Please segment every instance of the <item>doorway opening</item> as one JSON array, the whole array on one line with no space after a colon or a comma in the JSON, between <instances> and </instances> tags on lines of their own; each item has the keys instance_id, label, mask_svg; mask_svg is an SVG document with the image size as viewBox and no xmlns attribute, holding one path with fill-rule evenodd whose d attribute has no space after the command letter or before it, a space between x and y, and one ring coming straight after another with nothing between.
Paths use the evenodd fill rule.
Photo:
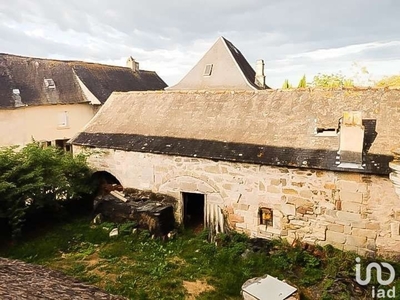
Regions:
<instances>
[{"instance_id":1,"label":"doorway opening","mask_svg":"<svg viewBox=\"0 0 400 300\"><path fill-rule=\"evenodd\" d=\"M184 212L183 219L184 225L186 228L190 228L201 231L204 227L204 221L205 199L205 195L196 193L182 193L184 206L183 209L183 214Z\"/></svg>"}]
</instances>

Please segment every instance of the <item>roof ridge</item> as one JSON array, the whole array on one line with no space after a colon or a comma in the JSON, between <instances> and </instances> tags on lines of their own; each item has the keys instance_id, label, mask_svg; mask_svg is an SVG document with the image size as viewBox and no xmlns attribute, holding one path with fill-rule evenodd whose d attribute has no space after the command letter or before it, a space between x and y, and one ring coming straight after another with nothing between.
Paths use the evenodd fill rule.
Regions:
<instances>
[{"instance_id":1,"label":"roof ridge","mask_svg":"<svg viewBox=\"0 0 400 300\"><path fill-rule=\"evenodd\" d=\"M94 62L79 60L66 60L50 58L46 58L29 56L19 55L7 53L0 53L0 57L6 58L7 56L20 59L40 60L41 61L51 62L64 63L74 66L72 65L77 64L83 64L96 65L108 67L124 68L130 68L126 66L114 65L104 63ZM148 71L146 70L141 70L141 69L138 71ZM149 71L152 72L156 72L154 71Z\"/></svg>"}]
</instances>

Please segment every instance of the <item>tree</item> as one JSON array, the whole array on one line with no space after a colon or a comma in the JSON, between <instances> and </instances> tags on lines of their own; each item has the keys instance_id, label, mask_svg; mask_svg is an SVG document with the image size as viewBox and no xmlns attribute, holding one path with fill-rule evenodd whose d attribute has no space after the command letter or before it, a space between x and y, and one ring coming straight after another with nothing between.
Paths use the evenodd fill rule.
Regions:
<instances>
[{"instance_id":1,"label":"tree","mask_svg":"<svg viewBox=\"0 0 400 300\"><path fill-rule=\"evenodd\" d=\"M6 219L10 225L14 237L19 236L24 223L28 215L42 209L48 209L53 210L61 207L62 203L71 199L78 199L94 191L94 187L91 182L91 171L86 163L86 159L82 154L74 157L70 153L66 153L59 149L51 147L47 148L43 148L37 143L31 143L18 152L14 147L0 148L0 218Z\"/></svg>"},{"instance_id":2,"label":"tree","mask_svg":"<svg viewBox=\"0 0 400 300\"><path fill-rule=\"evenodd\" d=\"M347 78L343 75L339 73L333 74L323 74L319 73L318 75L314 76L311 86L316 87L330 88L335 87L353 87L355 82L351 79Z\"/></svg>"},{"instance_id":3,"label":"tree","mask_svg":"<svg viewBox=\"0 0 400 300\"><path fill-rule=\"evenodd\" d=\"M303 76L299 82L298 87L299 88L306 88L307 86L306 76L304 74Z\"/></svg>"},{"instance_id":4,"label":"tree","mask_svg":"<svg viewBox=\"0 0 400 300\"><path fill-rule=\"evenodd\" d=\"M292 85L290 84L288 79L285 79L284 83L283 84L282 89L288 89L292 88Z\"/></svg>"},{"instance_id":5,"label":"tree","mask_svg":"<svg viewBox=\"0 0 400 300\"><path fill-rule=\"evenodd\" d=\"M382 79L376 83L376 86L381 87L400 87L400 75L395 75L391 76L387 76Z\"/></svg>"}]
</instances>

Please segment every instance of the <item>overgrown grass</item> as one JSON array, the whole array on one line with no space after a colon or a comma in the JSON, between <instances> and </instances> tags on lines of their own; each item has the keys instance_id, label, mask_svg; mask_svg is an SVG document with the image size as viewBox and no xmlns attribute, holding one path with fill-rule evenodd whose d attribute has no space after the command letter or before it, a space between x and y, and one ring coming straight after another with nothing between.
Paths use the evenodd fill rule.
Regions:
<instances>
[{"instance_id":1,"label":"overgrown grass","mask_svg":"<svg viewBox=\"0 0 400 300\"><path fill-rule=\"evenodd\" d=\"M6 247L0 251L1 256L19 259L29 262L46 265L104 289L112 293L122 295L134 299L184 299L190 291L187 282L196 282L196 299L241 299L240 290L243 283L250 278L267 274L286 280L295 285L301 290L303 299L367 299L367 289L358 295L351 289L355 276L355 254L341 252L329 247L325 248L311 247L307 249L292 246L282 241L265 242L255 252L247 237L239 234L220 235L217 240L218 246L206 242L207 232L195 236L191 231L181 231L174 240L166 242L155 240L146 232L131 234L132 224L125 224L121 228L125 234L114 238L109 238L108 233L113 224L91 225L87 218L80 218L65 224L59 224L39 236L30 238L20 243ZM400 274L400 265L394 264L398 274ZM396 287L400 290L400 281L397 276Z\"/></svg>"}]
</instances>

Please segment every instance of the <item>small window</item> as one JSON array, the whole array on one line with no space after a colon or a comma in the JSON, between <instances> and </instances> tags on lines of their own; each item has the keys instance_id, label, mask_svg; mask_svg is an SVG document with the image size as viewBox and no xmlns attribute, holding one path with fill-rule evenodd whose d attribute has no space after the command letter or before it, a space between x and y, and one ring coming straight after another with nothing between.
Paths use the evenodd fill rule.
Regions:
<instances>
[{"instance_id":1,"label":"small window","mask_svg":"<svg viewBox=\"0 0 400 300\"><path fill-rule=\"evenodd\" d=\"M213 64L208 64L205 66L204 75L205 76L211 76L212 71L213 67Z\"/></svg>"},{"instance_id":2,"label":"small window","mask_svg":"<svg viewBox=\"0 0 400 300\"><path fill-rule=\"evenodd\" d=\"M50 89L54 89L56 88L53 79L44 79L44 81L46 88Z\"/></svg>"},{"instance_id":3,"label":"small window","mask_svg":"<svg viewBox=\"0 0 400 300\"><path fill-rule=\"evenodd\" d=\"M316 128L316 130L315 134L319 136L336 136L337 134L337 129L335 128Z\"/></svg>"},{"instance_id":4,"label":"small window","mask_svg":"<svg viewBox=\"0 0 400 300\"><path fill-rule=\"evenodd\" d=\"M60 127L65 128L69 126L68 117L68 112L66 111L59 113L58 127Z\"/></svg>"},{"instance_id":5,"label":"small window","mask_svg":"<svg viewBox=\"0 0 400 300\"><path fill-rule=\"evenodd\" d=\"M263 207L264 208L259 208L259 223L260 225L273 226L273 211L271 208L267 208Z\"/></svg>"},{"instance_id":6,"label":"small window","mask_svg":"<svg viewBox=\"0 0 400 300\"><path fill-rule=\"evenodd\" d=\"M20 90L18 89L13 89L12 91L14 95L20 95Z\"/></svg>"},{"instance_id":7,"label":"small window","mask_svg":"<svg viewBox=\"0 0 400 300\"><path fill-rule=\"evenodd\" d=\"M329 136L333 137L338 135L340 131L342 120L342 118L340 118L338 122L337 128L331 127L317 127L317 119L314 120L315 124L315 130L314 134L317 136L322 136L329 137Z\"/></svg>"}]
</instances>

